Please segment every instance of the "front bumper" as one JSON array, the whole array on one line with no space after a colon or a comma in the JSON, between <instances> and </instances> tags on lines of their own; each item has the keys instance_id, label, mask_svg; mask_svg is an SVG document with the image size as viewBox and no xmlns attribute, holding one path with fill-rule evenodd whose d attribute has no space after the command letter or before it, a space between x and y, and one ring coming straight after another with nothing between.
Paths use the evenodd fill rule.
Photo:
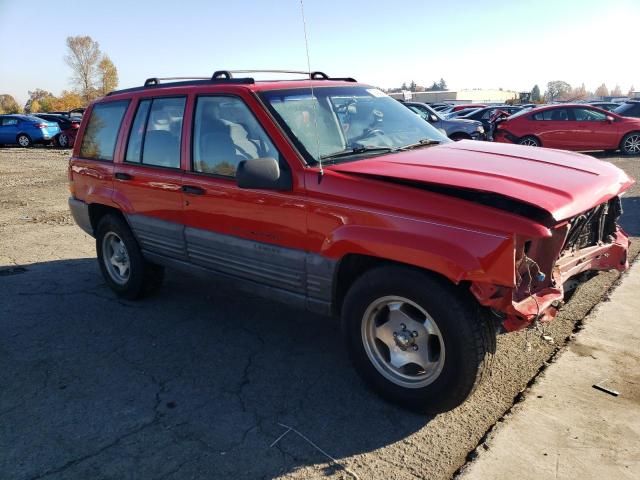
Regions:
<instances>
[{"instance_id":1,"label":"front bumper","mask_svg":"<svg viewBox=\"0 0 640 480\"><path fill-rule=\"evenodd\" d=\"M629 244L628 236L619 227L612 243L592 246L568 253L560 257L555 263L552 273L553 280L552 285L535 292L523 299L518 301L513 300L514 289L483 283L473 283L471 287L472 292L481 305L494 309L504 315L503 326L508 331L515 331L526 327L535 321L548 322L555 317L564 297L564 291L563 286L567 280L585 271L614 270L625 271L629 267L627 255Z\"/></svg>"}]
</instances>

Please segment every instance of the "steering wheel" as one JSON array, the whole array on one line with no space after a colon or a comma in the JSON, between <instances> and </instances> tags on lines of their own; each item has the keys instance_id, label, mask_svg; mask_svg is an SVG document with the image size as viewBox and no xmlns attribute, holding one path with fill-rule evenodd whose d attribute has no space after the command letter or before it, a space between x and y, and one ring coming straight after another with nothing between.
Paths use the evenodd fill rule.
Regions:
<instances>
[{"instance_id":1,"label":"steering wheel","mask_svg":"<svg viewBox=\"0 0 640 480\"><path fill-rule=\"evenodd\" d=\"M385 134L383 130L379 129L365 129L362 134L358 136L353 138L352 141L358 141L375 136L384 136Z\"/></svg>"}]
</instances>

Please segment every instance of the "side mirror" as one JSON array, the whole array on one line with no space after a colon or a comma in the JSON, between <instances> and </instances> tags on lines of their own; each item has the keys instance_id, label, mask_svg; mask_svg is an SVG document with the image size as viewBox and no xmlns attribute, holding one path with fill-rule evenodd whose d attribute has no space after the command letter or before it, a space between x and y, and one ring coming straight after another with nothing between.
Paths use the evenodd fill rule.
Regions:
<instances>
[{"instance_id":1,"label":"side mirror","mask_svg":"<svg viewBox=\"0 0 640 480\"><path fill-rule=\"evenodd\" d=\"M606 117L606 121L609 123L613 123L615 120L613 116L607 115Z\"/></svg>"},{"instance_id":2,"label":"side mirror","mask_svg":"<svg viewBox=\"0 0 640 480\"><path fill-rule=\"evenodd\" d=\"M429 120L430 122L434 122L434 123L438 121L438 117L436 115L432 114L429 115Z\"/></svg>"},{"instance_id":3,"label":"side mirror","mask_svg":"<svg viewBox=\"0 0 640 480\"><path fill-rule=\"evenodd\" d=\"M271 157L266 157L256 159L244 160L239 163L236 172L236 181L239 188L252 189L283 190L290 190L292 187L291 177L288 171L281 171L277 160Z\"/></svg>"}]
</instances>

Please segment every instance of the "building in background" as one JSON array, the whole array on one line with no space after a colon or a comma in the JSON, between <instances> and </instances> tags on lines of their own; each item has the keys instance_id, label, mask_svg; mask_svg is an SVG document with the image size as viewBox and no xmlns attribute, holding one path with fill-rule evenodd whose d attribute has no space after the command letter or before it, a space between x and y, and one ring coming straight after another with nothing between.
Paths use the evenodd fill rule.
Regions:
<instances>
[{"instance_id":1,"label":"building in background","mask_svg":"<svg viewBox=\"0 0 640 480\"><path fill-rule=\"evenodd\" d=\"M464 89L455 91L434 91L389 93L394 99L407 100L410 93L410 100L419 102L430 103L441 102L445 101L455 103L504 103L509 100L518 100L520 96L518 92L514 91L494 89Z\"/></svg>"}]
</instances>

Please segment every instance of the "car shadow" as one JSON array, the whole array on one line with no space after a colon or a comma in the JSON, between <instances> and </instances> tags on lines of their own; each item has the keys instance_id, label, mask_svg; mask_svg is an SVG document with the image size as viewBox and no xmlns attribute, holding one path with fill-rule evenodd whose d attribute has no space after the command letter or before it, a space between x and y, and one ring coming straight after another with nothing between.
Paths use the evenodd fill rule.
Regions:
<instances>
[{"instance_id":1,"label":"car shadow","mask_svg":"<svg viewBox=\"0 0 640 480\"><path fill-rule=\"evenodd\" d=\"M372 451L401 440L425 426L433 417L411 413L383 401L367 389L352 368L340 338L338 322L260 298L243 295L225 286L170 271L160 292L153 297L135 302L118 299L104 283L94 258L46 262L0 271L0 325L5 340L0 342L0 364L11 366L0 371L0 412L4 412L0 445L12 445L0 463L0 470L10 478L31 478L78 459L65 478L80 478L97 465L103 476L124 470L134 477L154 478L165 473L169 465L188 465L195 472L215 472L215 478L248 478L269 477L328 460L318 447L336 458ZM274 443L290 427L296 429Z\"/></svg>"}]
</instances>

